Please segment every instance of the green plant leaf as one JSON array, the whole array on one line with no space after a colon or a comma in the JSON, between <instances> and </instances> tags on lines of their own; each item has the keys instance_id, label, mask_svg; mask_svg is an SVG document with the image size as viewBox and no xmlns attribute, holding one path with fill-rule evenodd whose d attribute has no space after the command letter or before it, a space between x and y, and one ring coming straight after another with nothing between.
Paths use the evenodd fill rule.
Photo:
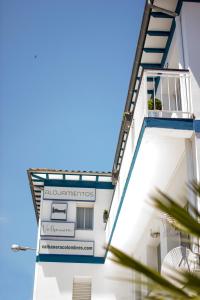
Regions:
<instances>
[{"instance_id":1,"label":"green plant leaf","mask_svg":"<svg viewBox=\"0 0 200 300\"><path fill-rule=\"evenodd\" d=\"M109 245L108 249L114 256L110 259L120 265L140 273L152 282L141 281L142 285L150 286L154 290L149 295L143 298L149 299L162 300L166 299L169 300L185 300L187 299L200 300L200 272L199 275L190 272L181 272L174 269L174 273L170 273L169 280L163 277L156 271L124 253L118 249ZM152 202L153 206L168 216L168 219L173 226L185 233L192 235L198 239L200 238L200 224L198 221L200 218L200 214L196 207L189 204L189 212L179 204L172 198L161 191L159 189L156 194L152 198ZM200 197L200 184L193 182L188 185L189 187L195 195ZM182 289L178 287L182 285ZM196 245L199 245L198 241Z\"/></svg>"},{"instance_id":2,"label":"green plant leaf","mask_svg":"<svg viewBox=\"0 0 200 300\"><path fill-rule=\"evenodd\" d=\"M111 258L111 260L125 267L127 267L140 273L162 287L166 290L171 291L169 292L185 297L189 295L183 291L175 286L173 284L163 277L156 271L152 269L124 253L118 249L112 246L109 246L108 250L114 255L114 258Z\"/></svg>"},{"instance_id":3,"label":"green plant leaf","mask_svg":"<svg viewBox=\"0 0 200 300\"><path fill-rule=\"evenodd\" d=\"M174 226L181 230L185 232L193 235L200 238L200 225L196 219L192 216L182 207L173 199L164 193L162 191L158 190L158 195L152 196L152 204L158 209L174 219L175 221Z\"/></svg>"}]
</instances>

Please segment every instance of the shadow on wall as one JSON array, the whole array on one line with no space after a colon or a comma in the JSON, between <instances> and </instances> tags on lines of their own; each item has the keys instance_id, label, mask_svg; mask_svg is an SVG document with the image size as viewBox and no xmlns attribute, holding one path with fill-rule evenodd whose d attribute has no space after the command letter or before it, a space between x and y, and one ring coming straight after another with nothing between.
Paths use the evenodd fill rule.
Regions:
<instances>
[{"instance_id":1,"label":"shadow on wall","mask_svg":"<svg viewBox=\"0 0 200 300\"><path fill-rule=\"evenodd\" d=\"M116 278L123 277L128 275L128 273L130 277L130 271L120 267L114 264L110 261L107 261L104 265L90 264L53 263L48 263L44 264L39 267L41 271L39 276L44 278L44 280L50 280L46 285L51 286L51 282L52 284L52 289L58 286L58 294L63 295L63 294L67 295L72 292L73 284L73 280L74 276L91 276L92 280L92 295L95 300L101 299L102 300L106 300L108 299L113 300L117 299L115 295L121 299L124 299L124 295L130 296L130 293L132 293L132 284L125 282L120 282ZM55 283L52 282L53 278L55 279ZM40 281L42 285L42 280L40 280Z\"/></svg>"}]
</instances>

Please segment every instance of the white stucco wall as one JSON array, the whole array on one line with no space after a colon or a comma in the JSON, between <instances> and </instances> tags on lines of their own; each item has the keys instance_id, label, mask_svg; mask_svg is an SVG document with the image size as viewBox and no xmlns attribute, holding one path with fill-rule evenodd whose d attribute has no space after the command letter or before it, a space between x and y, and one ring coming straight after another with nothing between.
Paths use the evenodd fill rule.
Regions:
<instances>
[{"instance_id":1,"label":"white stucco wall","mask_svg":"<svg viewBox=\"0 0 200 300\"><path fill-rule=\"evenodd\" d=\"M119 298L115 297L112 290L112 284L105 279L106 274L110 272L110 262L107 262L106 265L93 263L83 263L51 262L51 255L48 255L49 258L49 262L40 262L36 263L35 273L34 292L33 300L53 299L60 300L72 299L72 292L73 278L76 276L88 276L92 278L92 299L121 299L120 296L122 292L118 291ZM46 236L42 238L46 240L50 239L55 241L58 240L66 241L64 240L94 241L94 257L104 257L105 253L105 224L103 221L103 213L105 209L109 209L113 191L112 189L96 189L96 197L95 202L71 201L66 200L61 203L67 202L67 222L76 222L76 207L94 207L94 223L93 230L79 230L75 229L75 237L50 237ZM38 233L38 245L37 254L39 254L40 228L41 221L50 221L52 203L60 200L42 200L40 215L41 218L39 222ZM118 290L118 285L116 284L115 290ZM127 285L125 289L129 289ZM109 290L107 287L109 284Z\"/></svg>"},{"instance_id":2,"label":"white stucco wall","mask_svg":"<svg viewBox=\"0 0 200 300\"><path fill-rule=\"evenodd\" d=\"M87 276L91 277L92 287L92 300L115 300L132 299L132 284L123 282L115 278L131 278L132 276L131 272L125 270L108 260L103 265L91 264L86 264L64 263L36 263L36 277L34 291L34 295L33 300L42 300L46 299L51 300L71 300L72 298L73 278L76 276Z\"/></svg>"}]
</instances>

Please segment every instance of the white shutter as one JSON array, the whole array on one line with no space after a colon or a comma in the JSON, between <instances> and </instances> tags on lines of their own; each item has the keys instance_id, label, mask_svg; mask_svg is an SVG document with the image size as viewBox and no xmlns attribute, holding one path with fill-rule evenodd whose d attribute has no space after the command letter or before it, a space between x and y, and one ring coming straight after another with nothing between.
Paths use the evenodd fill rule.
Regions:
<instances>
[{"instance_id":1,"label":"white shutter","mask_svg":"<svg viewBox=\"0 0 200 300\"><path fill-rule=\"evenodd\" d=\"M81 276L75 276L73 280L73 289L72 300L91 300L91 277Z\"/></svg>"}]
</instances>

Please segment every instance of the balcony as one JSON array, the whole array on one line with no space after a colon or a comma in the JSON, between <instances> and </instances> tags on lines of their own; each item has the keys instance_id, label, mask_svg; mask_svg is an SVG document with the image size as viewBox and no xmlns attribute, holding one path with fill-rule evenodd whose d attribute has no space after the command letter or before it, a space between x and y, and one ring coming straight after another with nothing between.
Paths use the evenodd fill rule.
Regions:
<instances>
[{"instance_id":1,"label":"balcony","mask_svg":"<svg viewBox=\"0 0 200 300\"><path fill-rule=\"evenodd\" d=\"M137 136L138 136L141 126L145 117L162 118L172 118L183 119L193 118L193 115L191 102L190 79L190 75L188 70L159 69L144 69L142 73L141 79L138 88L133 114L135 131Z\"/></svg>"}]
</instances>

